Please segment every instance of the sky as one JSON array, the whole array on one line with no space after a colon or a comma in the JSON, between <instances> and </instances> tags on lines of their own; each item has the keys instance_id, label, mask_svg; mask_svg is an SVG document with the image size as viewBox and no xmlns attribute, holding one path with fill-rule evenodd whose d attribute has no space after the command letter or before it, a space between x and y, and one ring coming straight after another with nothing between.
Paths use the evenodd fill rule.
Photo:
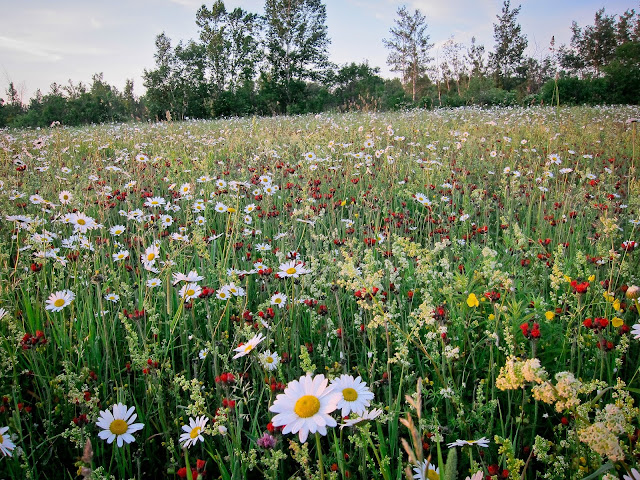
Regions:
<instances>
[{"instance_id":1,"label":"sky","mask_svg":"<svg viewBox=\"0 0 640 480\"><path fill-rule=\"evenodd\" d=\"M174 44L198 38L198 29L195 23L196 10L204 3L210 7L214 1L190 0L0 0L1 23L0 34L0 98L5 98L9 82L13 82L25 103L39 89L46 94L53 81L65 86L70 79L75 85L80 81L90 85L93 74L102 72L107 83L123 91L126 79L133 79L136 95L144 94L143 70L154 68L155 37L164 31ZM493 24L502 7L502 0L326 0L330 60L338 65L367 61L371 66L380 68L380 74L387 79L395 77L386 64L388 52L382 44L382 38L390 38L389 31L394 25L397 9L404 4L411 11L417 8L426 16L430 38L435 45L430 55L437 57L443 44L452 36L456 42L469 46L472 36L489 51L494 47ZM620 14L631 7L640 10L640 1L625 0L512 0L512 7L522 5L517 18L529 43L527 54L540 59L547 53L551 37L555 35L556 45L570 42L571 25L574 20L581 26L593 24L594 13L603 6L608 14ZM224 0L228 11L239 6L250 12L263 13L264 0Z\"/></svg>"}]
</instances>

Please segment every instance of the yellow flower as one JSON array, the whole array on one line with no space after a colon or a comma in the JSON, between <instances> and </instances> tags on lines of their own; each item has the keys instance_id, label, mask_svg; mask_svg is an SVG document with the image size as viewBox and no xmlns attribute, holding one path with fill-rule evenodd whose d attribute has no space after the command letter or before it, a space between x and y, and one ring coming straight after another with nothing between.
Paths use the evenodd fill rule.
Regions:
<instances>
[{"instance_id":1,"label":"yellow flower","mask_svg":"<svg viewBox=\"0 0 640 480\"><path fill-rule=\"evenodd\" d=\"M488 317L488 320L492 321L495 320L495 316L494 314L490 314Z\"/></svg>"},{"instance_id":2,"label":"yellow flower","mask_svg":"<svg viewBox=\"0 0 640 480\"><path fill-rule=\"evenodd\" d=\"M478 307L479 305L480 304L478 299L474 293L470 293L467 299L467 305L470 307Z\"/></svg>"},{"instance_id":3,"label":"yellow flower","mask_svg":"<svg viewBox=\"0 0 640 480\"><path fill-rule=\"evenodd\" d=\"M614 328L618 328L624 324L624 320L618 317L614 317L611 322Z\"/></svg>"},{"instance_id":4,"label":"yellow flower","mask_svg":"<svg viewBox=\"0 0 640 480\"><path fill-rule=\"evenodd\" d=\"M227 210L229 213L233 213L237 210L236 209L232 207L228 207Z\"/></svg>"},{"instance_id":5,"label":"yellow flower","mask_svg":"<svg viewBox=\"0 0 640 480\"><path fill-rule=\"evenodd\" d=\"M564 275L564 279L568 282L570 283L572 280L570 276Z\"/></svg>"},{"instance_id":6,"label":"yellow flower","mask_svg":"<svg viewBox=\"0 0 640 480\"><path fill-rule=\"evenodd\" d=\"M592 282L595 280L596 276L593 274L589 276L588 279L591 283Z\"/></svg>"},{"instance_id":7,"label":"yellow flower","mask_svg":"<svg viewBox=\"0 0 640 480\"><path fill-rule=\"evenodd\" d=\"M341 206L345 206L347 202L345 201L347 200L343 200L341 203Z\"/></svg>"},{"instance_id":8,"label":"yellow flower","mask_svg":"<svg viewBox=\"0 0 640 480\"><path fill-rule=\"evenodd\" d=\"M613 308L618 312L622 310L621 307L621 303L619 299L615 299L613 302Z\"/></svg>"},{"instance_id":9,"label":"yellow flower","mask_svg":"<svg viewBox=\"0 0 640 480\"><path fill-rule=\"evenodd\" d=\"M607 302L613 302L615 298L611 293L605 291L604 293L603 291L603 296Z\"/></svg>"},{"instance_id":10,"label":"yellow flower","mask_svg":"<svg viewBox=\"0 0 640 480\"><path fill-rule=\"evenodd\" d=\"M546 313L545 311L545 316L548 321L552 320L555 316L555 313L552 311L547 311Z\"/></svg>"}]
</instances>

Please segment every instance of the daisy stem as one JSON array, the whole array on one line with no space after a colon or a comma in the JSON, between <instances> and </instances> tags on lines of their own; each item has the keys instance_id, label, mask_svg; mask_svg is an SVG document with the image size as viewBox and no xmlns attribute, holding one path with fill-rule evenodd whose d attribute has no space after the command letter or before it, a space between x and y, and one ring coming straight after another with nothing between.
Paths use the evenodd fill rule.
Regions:
<instances>
[{"instance_id":1,"label":"daisy stem","mask_svg":"<svg viewBox=\"0 0 640 480\"><path fill-rule=\"evenodd\" d=\"M193 480L193 478L189 461L188 452L186 448L184 448L183 451L184 451L186 467L187 480Z\"/></svg>"},{"instance_id":2,"label":"daisy stem","mask_svg":"<svg viewBox=\"0 0 640 480\"><path fill-rule=\"evenodd\" d=\"M322 455L320 439L320 436L318 432L315 432L316 443L318 460L320 475L321 480L325 479L323 460Z\"/></svg>"}]
</instances>

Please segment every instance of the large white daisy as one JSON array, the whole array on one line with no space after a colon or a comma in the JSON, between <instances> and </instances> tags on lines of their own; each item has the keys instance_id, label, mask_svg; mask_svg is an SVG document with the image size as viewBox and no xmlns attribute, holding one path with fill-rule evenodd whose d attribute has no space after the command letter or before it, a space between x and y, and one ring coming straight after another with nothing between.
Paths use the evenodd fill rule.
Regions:
<instances>
[{"instance_id":1,"label":"large white daisy","mask_svg":"<svg viewBox=\"0 0 640 480\"><path fill-rule=\"evenodd\" d=\"M101 439L106 440L109 445L116 440L117 446L122 447L124 442L129 443L136 441L132 434L133 433L140 430L144 427L144 423L133 423L138 416L134 412L136 408L132 406L128 410L126 405L119 403L112 406L113 414L110 410L101 411L100 416L95 425L103 429L98 435Z\"/></svg>"},{"instance_id":2,"label":"large white daisy","mask_svg":"<svg viewBox=\"0 0 640 480\"><path fill-rule=\"evenodd\" d=\"M366 410L374 396L360 376L355 379L350 375L344 374L332 381L330 388L340 395L337 407L342 409L341 415L344 417L348 416L351 412L362 415Z\"/></svg>"},{"instance_id":3,"label":"large white daisy","mask_svg":"<svg viewBox=\"0 0 640 480\"><path fill-rule=\"evenodd\" d=\"M269 410L277 414L272 420L274 426L284 426L283 434L292 433L298 433L301 442L306 442L309 433L327 434L327 427L336 427L337 421L329 415L336 410L340 396L327 387L328 381L322 374L312 377L310 373L297 380L291 381L287 386L283 394L279 394Z\"/></svg>"}]
</instances>

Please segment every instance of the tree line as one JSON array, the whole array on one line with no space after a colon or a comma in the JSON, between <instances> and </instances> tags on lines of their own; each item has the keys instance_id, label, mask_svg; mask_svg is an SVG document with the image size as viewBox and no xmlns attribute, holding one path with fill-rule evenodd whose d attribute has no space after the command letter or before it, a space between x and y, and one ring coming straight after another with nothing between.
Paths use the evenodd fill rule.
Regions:
<instances>
[{"instance_id":1,"label":"tree line","mask_svg":"<svg viewBox=\"0 0 640 480\"><path fill-rule=\"evenodd\" d=\"M133 120L175 120L229 116L295 114L336 110L384 110L411 107L448 107L474 105L638 103L640 96L640 15L633 10L618 14L607 14L604 8L596 12L593 25L582 27L573 21L571 44L556 46L552 37L548 50L537 58L524 55L528 42L517 20L521 7L512 7L509 0L505 0L493 26L495 45L489 52L472 37L470 45L463 45L451 37L435 52L431 43L426 17L417 9L411 12L404 5L398 9L394 25L382 43L389 51L387 63L400 78L383 79L378 68L362 62L337 66L330 61L328 54L329 39L326 21L326 8L322 0L265 0L263 16L238 8L229 11L222 0L216 0L210 8L204 5L195 14L198 38L174 42L163 32L155 38L154 68L144 70L143 79L146 92L140 99L133 94L133 81L128 79L122 92L105 82L102 74L94 74L91 85L69 81L67 85L53 84L45 96L39 90L26 106L11 83L5 99L0 99L0 126L45 126L57 121L69 125Z\"/></svg>"}]
</instances>

